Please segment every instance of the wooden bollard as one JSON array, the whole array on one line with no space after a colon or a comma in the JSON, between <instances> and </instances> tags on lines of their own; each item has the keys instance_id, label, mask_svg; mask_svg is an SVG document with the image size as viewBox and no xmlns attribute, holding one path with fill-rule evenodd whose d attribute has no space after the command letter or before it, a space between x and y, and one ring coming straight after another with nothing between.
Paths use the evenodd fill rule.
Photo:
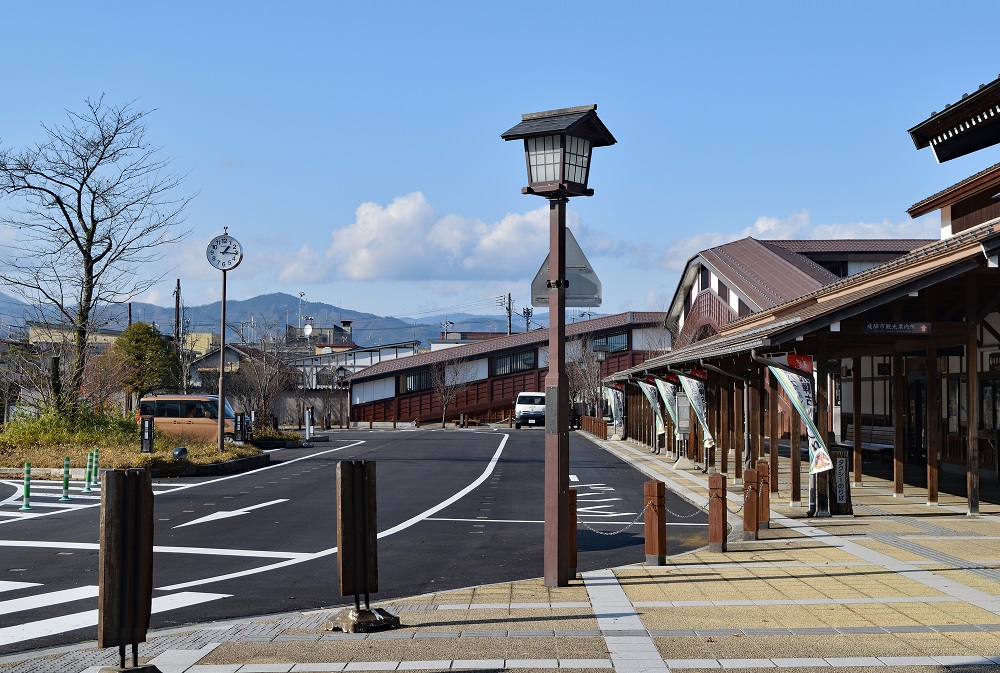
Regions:
<instances>
[{"instance_id":1,"label":"wooden bollard","mask_svg":"<svg viewBox=\"0 0 1000 673\"><path fill-rule=\"evenodd\" d=\"M577 571L578 543L577 493L576 489L572 488L568 492L568 521L569 529L568 542L569 546L568 561L568 574L571 579L575 579Z\"/></svg>"},{"instance_id":2,"label":"wooden bollard","mask_svg":"<svg viewBox=\"0 0 1000 673\"><path fill-rule=\"evenodd\" d=\"M727 528L726 479L725 475L718 473L711 473L709 477L709 552L725 552L727 548Z\"/></svg>"},{"instance_id":3,"label":"wooden bollard","mask_svg":"<svg viewBox=\"0 0 1000 673\"><path fill-rule=\"evenodd\" d=\"M646 565L665 565L666 550L665 517L665 486L664 482L652 480L644 483L644 505L645 511L644 526Z\"/></svg>"},{"instance_id":4,"label":"wooden bollard","mask_svg":"<svg viewBox=\"0 0 1000 673\"><path fill-rule=\"evenodd\" d=\"M757 471L753 469L746 469L743 474L744 501L743 510L743 540L758 540L758 527L759 523L757 511L758 507L758 495L759 487Z\"/></svg>"},{"instance_id":5,"label":"wooden bollard","mask_svg":"<svg viewBox=\"0 0 1000 673\"><path fill-rule=\"evenodd\" d=\"M770 515L769 507L770 491L770 466L768 460L761 459L756 462L756 468L758 475L759 488L758 495L758 520L759 528L770 529Z\"/></svg>"}]
</instances>

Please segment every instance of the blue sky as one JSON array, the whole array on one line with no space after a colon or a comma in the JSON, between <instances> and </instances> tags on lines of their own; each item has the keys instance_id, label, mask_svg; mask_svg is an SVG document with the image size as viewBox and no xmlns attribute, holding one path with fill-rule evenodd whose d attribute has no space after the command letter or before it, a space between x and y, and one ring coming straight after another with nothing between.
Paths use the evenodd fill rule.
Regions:
<instances>
[{"instance_id":1,"label":"blue sky","mask_svg":"<svg viewBox=\"0 0 1000 673\"><path fill-rule=\"evenodd\" d=\"M188 306L218 300L221 276L205 260L205 245L226 226L246 248L245 261L229 275L228 297L241 299L275 290L382 315L411 316L469 309L496 313L495 297L510 292L517 308L529 304L529 284L548 250L545 200L519 193L525 181L522 147L498 138L527 112L593 103L619 144L595 150L591 180L596 196L571 200L569 223L604 284L603 312L664 309L686 260L700 249L748 235L767 238L938 237L937 218L908 219L908 206L998 161L996 147L938 166L929 150L916 151L906 130L1000 74L994 47L1000 7L996 2L370 2L219 2L115 3L95 2L6 3L3 10L4 70L0 144L17 147L42 139L41 123L58 123L92 96L151 110L149 135L187 176L186 191L198 193L187 214L192 236L168 250L164 266L138 272L151 275L167 270L165 280L140 299L169 306L176 277ZM8 231L0 244L17 245Z\"/></svg>"}]
</instances>

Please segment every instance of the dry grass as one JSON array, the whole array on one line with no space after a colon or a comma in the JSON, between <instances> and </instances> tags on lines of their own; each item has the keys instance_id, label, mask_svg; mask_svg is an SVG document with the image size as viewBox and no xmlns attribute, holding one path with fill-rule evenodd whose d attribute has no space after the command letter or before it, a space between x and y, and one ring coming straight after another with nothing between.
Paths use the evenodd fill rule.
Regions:
<instances>
[{"instance_id":1,"label":"dry grass","mask_svg":"<svg viewBox=\"0 0 1000 673\"><path fill-rule=\"evenodd\" d=\"M36 468L61 468L65 457L69 457L71 467L86 467L88 453L98 450L100 468L164 468L177 465L172 456L174 447L185 446L188 451L187 464L210 464L259 454L260 450L252 446L226 445L224 452L219 452L217 444L200 441L185 441L184 437L166 436L157 431L154 443L155 451L150 454L140 453L138 425L134 419L86 414L70 419L48 412L37 418L18 419L8 424L0 435L0 467L22 467L26 461Z\"/></svg>"}]
</instances>

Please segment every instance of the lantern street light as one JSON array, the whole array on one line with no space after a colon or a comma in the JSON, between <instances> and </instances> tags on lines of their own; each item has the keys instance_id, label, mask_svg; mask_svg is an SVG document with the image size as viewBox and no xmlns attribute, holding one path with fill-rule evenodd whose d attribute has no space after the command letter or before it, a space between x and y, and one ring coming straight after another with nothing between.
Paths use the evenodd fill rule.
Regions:
<instances>
[{"instance_id":1,"label":"lantern street light","mask_svg":"<svg viewBox=\"0 0 1000 673\"><path fill-rule=\"evenodd\" d=\"M550 313L549 340L549 368L545 380L546 404L545 427L544 514L544 574L546 586L568 586L569 578L570 536L577 532L569 530L569 447L568 418L569 402L568 381L565 368L566 248L566 204L570 196L592 196L594 191L588 187L592 148L614 144L616 140L597 116L594 105L523 114L521 122L501 135L504 140L524 140L528 184L521 193L542 196L550 202L550 239L548 288Z\"/></svg>"}]
</instances>

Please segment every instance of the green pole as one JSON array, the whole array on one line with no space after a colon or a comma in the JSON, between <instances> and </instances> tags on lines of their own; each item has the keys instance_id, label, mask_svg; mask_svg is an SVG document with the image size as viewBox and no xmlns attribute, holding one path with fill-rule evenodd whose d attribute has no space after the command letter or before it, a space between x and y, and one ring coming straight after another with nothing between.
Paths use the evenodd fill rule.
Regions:
<instances>
[{"instance_id":1,"label":"green pole","mask_svg":"<svg viewBox=\"0 0 1000 673\"><path fill-rule=\"evenodd\" d=\"M81 492L88 493L92 492L91 486L91 482L93 463L93 452L89 452L88 457L85 474L85 485Z\"/></svg>"},{"instance_id":2,"label":"green pole","mask_svg":"<svg viewBox=\"0 0 1000 673\"><path fill-rule=\"evenodd\" d=\"M20 511L31 511L32 509L30 505L30 486L31 470L30 463L26 462L24 466L23 503L23 505L20 509Z\"/></svg>"},{"instance_id":3,"label":"green pole","mask_svg":"<svg viewBox=\"0 0 1000 673\"><path fill-rule=\"evenodd\" d=\"M94 460L93 462L92 479L92 483L95 487L100 485L99 467L99 449L95 448L93 451Z\"/></svg>"},{"instance_id":4,"label":"green pole","mask_svg":"<svg viewBox=\"0 0 1000 673\"><path fill-rule=\"evenodd\" d=\"M70 501L69 490L70 464L70 457L64 457L63 476L63 495L59 500L64 502L66 501Z\"/></svg>"}]
</instances>

